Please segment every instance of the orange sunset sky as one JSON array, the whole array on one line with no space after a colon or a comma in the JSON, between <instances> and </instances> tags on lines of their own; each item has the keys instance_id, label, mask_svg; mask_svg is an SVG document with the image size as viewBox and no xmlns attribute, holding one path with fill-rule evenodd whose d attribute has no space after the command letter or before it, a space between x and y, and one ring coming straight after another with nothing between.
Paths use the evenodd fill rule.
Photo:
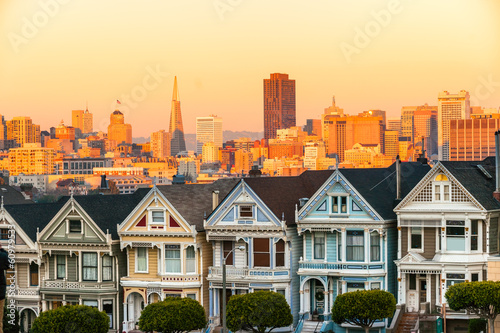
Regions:
<instances>
[{"instance_id":1,"label":"orange sunset sky","mask_svg":"<svg viewBox=\"0 0 500 333\"><path fill-rule=\"evenodd\" d=\"M354 114L370 109L385 109L390 117L399 116L402 105L437 104L437 92L468 90L476 103L486 107L500 107L500 2L496 0L359 0L355 1L231 0L0 0L0 113L7 119L17 116L29 116L45 130L62 120L71 125L71 109L83 109L87 100L97 130L106 130L116 99L121 99L126 121L133 125L133 137L148 136L153 131L168 129L174 74L178 77L179 89L185 132L195 133L195 117L216 114L223 117L225 130L263 131L263 79L273 72L288 73L296 82L297 124L302 126L307 118L318 118L334 96L346 113ZM139 97L125 103L121 96L133 93ZM159 70L155 80L150 74Z\"/></svg>"}]
</instances>

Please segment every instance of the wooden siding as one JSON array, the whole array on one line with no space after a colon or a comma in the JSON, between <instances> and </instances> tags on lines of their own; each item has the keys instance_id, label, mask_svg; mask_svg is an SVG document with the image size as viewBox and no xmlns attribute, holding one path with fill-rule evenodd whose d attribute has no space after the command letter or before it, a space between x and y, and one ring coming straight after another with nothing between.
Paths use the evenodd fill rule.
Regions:
<instances>
[{"instance_id":1,"label":"wooden siding","mask_svg":"<svg viewBox=\"0 0 500 333\"><path fill-rule=\"evenodd\" d=\"M402 227L401 230L401 258L403 258L408 252L408 232L409 228L407 227Z\"/></svg>"},{"instance_id":2,"label":"wooden siding","mask_svg":"<svg viewBox=\"0 0 500 333\"><path fill-rule=\"evenodd\" d=\"M287 237L291 242L290 260L292 281L291 282L291 308L294 321L293 325L296 326L299 318L298 313L300 309L300 296L299 292L300 288L300 277L297 273L299 268L299 260L303 255L303 241L302 237L305 237L305 235L299 236L297 232L297 225L292 227L288 227L286 233L287 233Z\"/></svg>"},{"instance_id":3,"label":"wooden siding","mask_svg":"<svg viewBox=\"0 0 500 333\"><path fill-rule=\"evenodd\" d=\"M432 274L431 277L431 283L430 288L431 298L430 305L431 311L434 309L436 301L436 274Z\"/></svg>"},{"instance_id":4,"label":"wooden siding","mask_svg":"<svg viewBox=\"0 0 500 333\"><path fill-rule=\"evenodd\" d=\"M27 288L29 285L29 264L25 263L18 263L17 266L17 282L19 287L22 288Z\"/></svg>"},{"instance_id":5,"label":"wooden siding","mask_svg":"<svg viewBox=\"0 0 500 333\"><path fill-rule=\"evenodd\" d=\"M206 241L206 236L205 232L198 232L196 239L197 244L201 244L201 255L199 262L202 269L198 271L200 273L202 281L202 287L203 295L200 294L198 299L203 306L207 315L209 315L209 308L210 304L209 299L209 283L207 280L208 272L208 268L213 265L212 261L213 257L212 244ZM197 252L198 257L200 254L200 252Z\"/></svg>"},{"instance_id":6,"label":"wooden siding","mask_svg":"<svg viewBox=\"0 0 500 333\"><path fill-rule=\"evenodd\" d=\"M49 272L49 279L51 280L55 279L55 256L49 256L49 258L47 268Z\"/></svg>"},{"instance_id":7,"label":"wooden siding","mask_svg":"<svg viewBox=\"0 0 500 333\"><path fill-rule=\"evenodd\" d=\"M422 254L423 257L427 259L431 259L435 256L436 252L436 228L423 228L424 238L424 251Z\"/></svg>"},{"instance_id":8,"label":"wooden siding","mask_svg":"<svg viewBox=\"0 0 500 333\"><path fill-rule=\"evenodd\" d=\"M70 257L68 256L66 261L67 265L67 281L78 281L79 277L78 272L78 261L79 257L74 255Z\"/></svg>"},{"instance_id":9,"label":"wooden siding","mask_svg":"<svg viewBox=\"0 0 500 333\"><path fill-rule=\"evenodd\" d=\"M498 227L498 217L496 217L490 219L490 238L489 236L490 242L490 253L497 253L499 252L498 245L500 238L499 240ZM486 242L486 238L483 238L483 244L487 243ZM482 223L484 231L486 227L484 223Z\"/></svg>"},{"instance_id":10,"label":"wooden siding","mask_svg":"<svg viewBox=\"0 0 500 333\"><path fill-rule=\"evenodd\" d=\"M135 273L135 264L136 248L129 249L129 261L130 273L129 277L138 278L138 279L143 278L154 278L158 277L158 248L148 248L148 273Z\"/></svg>"}]
</instances>

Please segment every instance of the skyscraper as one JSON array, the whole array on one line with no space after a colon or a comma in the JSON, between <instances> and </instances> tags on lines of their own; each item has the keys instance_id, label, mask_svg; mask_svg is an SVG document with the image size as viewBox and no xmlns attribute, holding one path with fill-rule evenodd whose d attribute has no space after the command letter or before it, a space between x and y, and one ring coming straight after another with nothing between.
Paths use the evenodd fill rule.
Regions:
<instances>
[{"instance_id":1,"label":"skyscraper","mask_svg":"<svg viewBox=\"0 0 500 333\"><path fill-rule=\"evenodd\" d=\"M296 113L295 90L295 80L288 80L288 74L274 73L270 75L270 79L264 79L264 135L265 139L271 139L276 137L277 130L296 126Z\"/></svg>"},{"instance_id":2,"label":"skyscraper","mask_svg":"<svg viewBox=\"0 0 500 333\"><path fill-rule=\"evenodd\" d=\"M93 114L88 111L88 106L85 111L83 110L72 110L72 125L75 129L79 129L82 134L87 133L89 133L93 131Z\"/></svg>"},{"instance_id":3,"label":"skyscraper","mask_svg":"<svg viewBox=\"0 0 500 333\"><path fill-rule=\"evenodd\" d=\"M211 115L207 117L196 117L196 134L197 150L197 154L202 154L202 149L204 144L208 142L213 142L217 148L222 149L223 143L222 118L218 117L215 115Z\"/></svg>"},{"instance_id":4,"label":"skyscraper","mask_svg":"<svg viewBox=\"0 0 500 333\"><path fill-rule=\"evenodd\" d=\"M450 120L455 119L468 119L470 116L470 96L468 92L462 89L458 94L450 94L448 91L440 92L438 96L438 142L439 160L445 161L449 160L449 149L450 127Z\"/></svg>"},{"instance_id":5,"label":"skyscraper","mask_svg":"<svg viewBox=\"0 0 500 333\"><path fill-rule=\"evenodd\" d=\"M170 156L171 150L170 143L171 145L171 140L170 133L162 130L151 134L150 147L153 157L162 158L162 159Z\"/></svg>"},{"instance_id":6,"label":"skyscraper","mask_svg":"<svg viewBox=\"0 0 500 333\"><path fill-rule=\"evenodd\" d=\"M125 124L124 119L124 115L119 110L115 110L110 116L110 124L108 127L108 140L114 141L116 145L121 143L132 144L132 128L131 124Z\"/></svg>"},{"instance_id":7,"label":"skyscraper","mask_svg":"<svg viewBox=\"0 0 500 333\"><path fill-rule=\"evenodd\" d=\"M11 120L6 122L6 127L7 131L6 136L6 140L14 140L17 146L22 147L26 143L40 143L40 126L33 124L31 117L15 117Z\"/></svg>"},{"instance_id":8,"label":"skyscraper","mask_svg":"<svg viewBox=\"0 0 500 333\"><path fill-rule=\"evenodd\" d=\"M173 95L172 99L170 120L169 131L171 135L171 155L176 156L180 152L186 151L182 118L180 103L177 84L177 79L175 76L174 81Z\"/></svg>"}]
</instances>

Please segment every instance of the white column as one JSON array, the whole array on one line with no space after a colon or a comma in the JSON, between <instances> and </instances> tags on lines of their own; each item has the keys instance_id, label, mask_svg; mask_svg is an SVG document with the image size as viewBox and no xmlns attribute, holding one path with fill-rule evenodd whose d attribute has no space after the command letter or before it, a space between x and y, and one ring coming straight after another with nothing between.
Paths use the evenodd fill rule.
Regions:
<instances>
[{"instance_id":1,"label":"white column","mask_svg":"<svg viewBox=\"0 0 500 333\"><path fill-rule=\"evenodd\" d=\"M369 262L369 253L370 245L369 247L370 241L370 236L369 229L364 229L364 262Z\"/></svg>"},{"instance_id":2,"label":"white column","mask_svg":"<svg viewBox=\"0 0 500 333\"><path fill-rule=\"evenodd\" d=\"M401 259L402 257L402 250L401 248L402 244L401 239L402 235L401 228L400 226L397 227L398 233L398 246L397 259ZM398 221L399 219L399 214L398 216Z\"/></svg>"},{"instance_id":3,"label":"white column","mask_svg":"<svg viewBox=\"0 0 500 333\"><path fill-rule=\"evenodd\" d=\"M300 300L300 309L299 313L304 313L304 290L300 290L299 292Z\"/></svg>"},{"instance_id":4,"label":"white column","mask_svg":"<svg viewBox=\"0 0 500 333\"><path fill-rule=\"evenodd\" d=\"M468 216L466 216L465 221L465 253L470 253L471 235L471 221Z\"/></svg>"},{"instance_id":5,"label":"white column","mask_svg":"<svg viewBox=\"0 0 500 333\"><path fill-rule=\"evenodd\" d=\"M42 312L47 310L47 301L42 301Z\"/></svg>"},{"instance_id":6,"label":"white column","mask_svg":"<svg viewBox=\"0 0 500 333\"><path fill-rule=\"evenodd\" d=\"M444 216L442 217L441 234L441 253L447 252L446 251L447 247L446 238L446 220Z\"/></svg>"},{"instance_id":7,"label":"white column","mask_svg":"<svg viewBox=\"0 0 500 333\"><path fill-rule=\"evenodd\" d=\"M82 282L82 273L83 269L82 260L82 251L79 251L78 254L78 264L79 280L77 281Z\"/></svg>"},{"instance_id":8,"label":"white column","mask_svg":"<svg viewBox=\"0 0 500 333\"><path fill-rule=\"evenodd\" d=\"M346 230L347 229L343 228L341 230L341 245L342 255L341 253L342 262L346 262Z\"/></svg>"},{"instance_id":9,"label":"white column","mask_svg":"<svg viewBox=\"0 0 500 333\"><path fill-rule=\"evenodd\" d=\"M400 292L401 304L406 304L406 289L407 291L406 284L406 273L402 273L401 276L401 281L399 282L400 288Z\"/></svg>"},{"instance_id":10,"label":"white column","mask_svg":"<svg viewBox=\"0 0 500 333\"><path fill-rule=\"evenodd\" d=\"M431 301L431 289L432 291L431 284L431 276L430 274L426 274L426 302L430 303Z\"/></svg>"},{"instance_id":11,"label":"white column","mask_svg":"<svg viewBox=\"0 0 500 333\"><path fill-rule=\"evenodd\" d=\"M330 313L331 303L330 305L329 294L328 286L327 288L324 292L324 299L325 305L324 314L326 315Z\"/></svg>"},{"instance_id":12,"label":"white column","mask_svg":"<svg viewBox=\"0 0 500 333\"><path fill-rule=\"evenodd\" d=\"M102 282L102 263L101 252L97 252L97 270L98 270L97 275L97 281L98 283Z\"/></svg>"}]
</instances>

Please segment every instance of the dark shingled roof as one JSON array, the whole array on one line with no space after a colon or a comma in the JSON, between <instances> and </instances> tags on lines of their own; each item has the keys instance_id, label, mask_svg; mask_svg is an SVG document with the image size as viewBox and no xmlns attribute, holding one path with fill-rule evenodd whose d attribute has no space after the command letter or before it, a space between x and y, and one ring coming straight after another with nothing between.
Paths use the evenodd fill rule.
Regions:
<instances>
[{"instance_id":1,"label":"dark shingled roof","mask_svg":"<svg viewBox=\"0 0 500 333\"><path fill-rule=\"evenodd\" d=\"M485 209L489 210L500 209L500 202L493 198L493 193L496 189L495 157L489 157L481 161L444 161L440 162L468 191ZM476 166L481 165L492 178L489 178Z\"/></svg>"},{"instance_id":2,"label":"dark shingled roof","mask_svg":"<svg viewBox=\"0 0 500 333\"><path fill-rule=\"evenodd\" d=\"M341 169L339 170L360 194L384 220L396 219L396 215L393 210L396 203L396 166L394 162L390 167L386 168L356 169ZM430 166L419 162L403 162L401 165L401 199L407 195L430 170Z\"/></svg>"},{"instance_id":3,"label":"dark shingled roof","mask_svg":"<svg viewBox=\"0 0 500 333\"><path fill-rule=\"evenodd\" d=\"M5 206L6 205L25 204L29 204L34 202L30 199L26 199L22 193L18 191L14 188L8 185L0 185L0 194L3 198Z\"/></svg>"},{"instance_id":4,"label":"dark shingled roof","mask_svg":"<svg viewBox=\"0 0 500 333\"><path fill-rule=\"evenodd\" d=\"M307 171L296 177L277 177L245 178L244 180L268 206L280 220L283 213L287 225L295 225L295 205L299 203L299 198L311 198L314 194L328 179L334 171L329 169L321 171ZM396 197L396 182L395 163L388 168L356 169L338 169L341 173L382 217L387 220L396 218L393 208ZM430 169L429 165L423 165L418 162L401 163L402 177L401 186L402 198L423 178Z\"/></svg>"},{"instance_id":5,"label":"dark shingled roof","mask_svg":"<svg viewBox=\"0 0 500 333\"><path fill-rule=\"evenodd\" d=\"M113 239L118 239L117 228L117 224L121 223L139 203L149 191L149 188L140 188L134 194L126 195L102 195L74 196L74 198L105 234L108 229ZM7 205L5 208L32 240L36 242L36 237L37 227L41 232L70 198L66 196L53 203L43 203L23 205Z\"/></svg>"},{"instance_id":6,"label":"dark shingled roof","mask_svg":"<svg viewBox=\"0 0 500 333\"><path fill-rule=\"evenodd\" d=\"M283 215L287 225L295 225L295 205L299 203L299 199L304 198L311 198L315 192L319 189L334 171L332 170L323 170L321 171L305 171L300 176L280 177L267 177L245 178L244 180L251 188L264 202L271 210L280 221Z\"/></svg>"},{"instance_id":7,"label":"dark shingled roof","mask_svg":"<svg viewBox=\"0 0 500 333\"><path fill-rule=\"evenodd\" d=\"M212 192L218 190L219 192L219 203L223 200L239 181L241 179L235 178L220 179L211 184L181 184L157 186L161 192L190 225L195 225L198 231L203 230L203 225L204 215L208 216L212 211Z\"/></svg>"}]
</instances>

